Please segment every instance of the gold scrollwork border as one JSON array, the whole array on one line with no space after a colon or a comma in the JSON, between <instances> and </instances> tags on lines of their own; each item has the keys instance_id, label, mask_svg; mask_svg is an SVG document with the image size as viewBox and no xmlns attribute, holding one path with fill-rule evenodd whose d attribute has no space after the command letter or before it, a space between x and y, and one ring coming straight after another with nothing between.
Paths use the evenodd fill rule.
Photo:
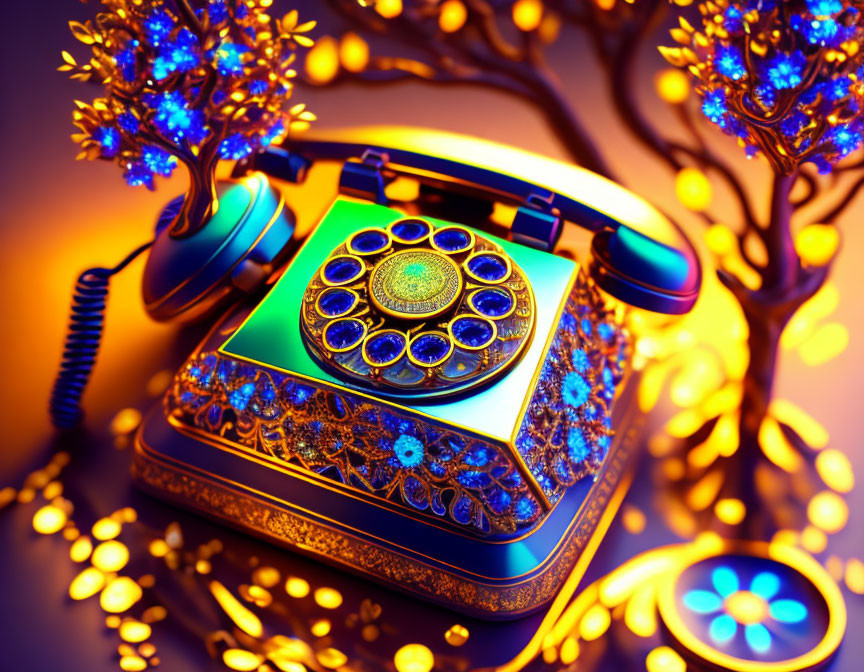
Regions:
<instances>
[{"instance_id":1,"label":"gold scrollwork border","mask_svg":"<svg viewBox=\"0 0 864 672\"><path fill-rule=\"evenodd\" d=\"M256 535L343 567L406 592L414 593L459 611L486 617L514 617L538 610L553 598L594 536L603 535L623 497L613 495L629 486L630 456L641 425L639 418L634 418L616 451L611 452L579 515L580 521L569 528L567 538L558 546L559 552L534 576L509 585L493 585L468 579L335 529L273 504L244 494L212 478L197 474L159 459L143 446L140 432L136 439L132 470L133 476L143 488Z\"/></svg>"}]
</instances>

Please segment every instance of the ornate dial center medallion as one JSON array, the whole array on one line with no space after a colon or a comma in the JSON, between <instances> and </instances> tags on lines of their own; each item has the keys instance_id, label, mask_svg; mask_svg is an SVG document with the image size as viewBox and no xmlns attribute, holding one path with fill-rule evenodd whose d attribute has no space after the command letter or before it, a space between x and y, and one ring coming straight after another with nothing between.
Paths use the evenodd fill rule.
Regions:
<instances>
[{"instance_id":1,"label":"ornate dial center medallion","mask_svg":"<svg viewBox=\"0 0 864 672\"><path fill-rule=\"evenodd\" d=\"M462 274L457 264L445 255L431 250L419 249L406 249L386 257L372 269L369 279L369 295L374 306L383 312L396 318L412 320L426 319L437 316L449 309L459 297L463 286Z\"/></svg>"},{"instance_id":2,"label":"ornate dial center medallion","mask_svg":"<svg viewBox=\"0 0 864 672\"><path fill-rule=\"evenodd\" d=\"M534 298L527 277L498 244L456 224L439 226L419 217L395 220L386 227L365 228L353 233L325 259L306 287L301 319L304 342L313 358L347 382L376 389L379 393L413 397L440 397L488 382L514 365L532 336L535 318Z\"/></svg>"}]
</instances>

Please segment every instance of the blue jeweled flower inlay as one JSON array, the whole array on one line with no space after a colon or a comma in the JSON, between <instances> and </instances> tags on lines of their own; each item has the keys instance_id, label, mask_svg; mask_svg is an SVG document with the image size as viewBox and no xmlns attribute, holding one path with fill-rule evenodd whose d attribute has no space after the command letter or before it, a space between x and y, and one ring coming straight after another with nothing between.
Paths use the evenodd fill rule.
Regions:
<instances>
[{"instance_id":1,"label":"blue jeweled flower inlay","mask_svg":"<svg viewBox=\"0 0 864 672\"><path fill-rule=\"evenodd\" d=\"M448 339L440 334L434 334L430 333L421 335L412 342L410 346L410 350L413 357L417 360L425 364L433 364L446 356L450 348L450 343Z\"/></svg>"},{"instance_id":2,"label":"blue jeweled flower inlay","mask_svg":"<svg viewBox=\"0 0 864 672\"><path fill-rule=\"evenodd\" d=\"M423 462L424 454L424 447L421 441L412 436L401 434L394 443L393 450L402 466L409 468L417 466Z\"/></svg>"},{"instance_id":3,"label":"blue jeweled flower inlay","mask_svg":"<svg viewBox=\"0 0 864 672\"><path fill-rule=\"evenodd\" d=\"M562 387L562 397L567 404L577 409L586 402L591 392L591 387L581 375L575 372L570 372L565 375Z\"/></svg>"},{"instance_id":4,"label":"blue jeweled flower inlay","mask_svg":"<svg viewBox=\"0 0 864 672\"><path fill-rule=\"evenodd\" d=\"M365 254L370 254L376 252L385 248L389 242L388 236L382 231L363 231L354 236L351 240L351 248L357 252Z\"/></svg>"},{"instance_id":5,"label":"blue jeweled flower inlay","mask_svg":"<svg viewBox=\"0 0 864 672\"><path fill-rule=\"evenodd\" d=\"M486 316L494 318L504 316L510 311L513 306L513 299L509 293L500 289L490 288L480 290L473 295L471 299L471 304L477 311Z\"/></svg>"},{"instance_id":6,"label":"blue jeweled flower inlay","mask_svg":"<svg viewBox=\"0 0 864 672\"><path fill-rule=\"evenodd\" d=\"M472 348L480 348L485 346L491 341L495 334L493 325L488 321L480 318L470 317L461 317L452 323L452 333L457 343Z\"/></svg>"},{"instance_id":7,"label":"blue jeweled flower inlay","mask_svg":"<svg viewBox=\"0 0 864 672\"><path fill-rule=\"evenodd\" d=\"M357 276L362 271L362 265L358 260L350 257L337 257L327 263L324 270L324 276L327 281L334 283L341 283L346 282Z\"/></svg>"},{"instance_id":8,"label":"blue jeweled flower inlay","mask_svg":"<svg viewBox=\"0 0 864 672\"><path fill-rule=\"evenodd\" d=\"M329 317L334 317L343 315L349 312L355 305L357 298L354 294L344 289L335 288L326 290L321 296L318 303L320 309L323 314Z\"/></svg>"},{"instance_id":9,"label":"blue jeweled flower inlay","mask_svg":"<svg viewBox=\"0 0 864 672\"><path fill-rule=\"evenodd\" d=\"M358 343L362 338L364 334L364 329L362 325L359 321L352 319L345 319L333 322L328 327L325 333L325 340L328 346L337 350L342 350L350 347Z\"/></svg>"},{"instance_id":10,"label":"blue jeweled flower inlay","mask_svg":"<svg viewBox=\"0 0 864 672\"><path fill-rule=\"evenodd\" d=\"M393 235L403 241L414 242L422 239L428 234L431 228L429 224L419 219L407 219L396 222L390 229Z\"/></svg>"},{"instance_id":11,"label":"blue jeweled flower inlay","mask_svg":"<svg viewBox=\"0 0 864 672\"><path fill-rule=\"evenodd\" d=\"M507 274L507 265L501 258L496 255L488 254L479 254L470 259L467 263L468 270L477 277L489 282L495 282L503 279Z\"/></svg>"},{"instance_id":12,"label":"blue jeweled flower inlay","mask_svg":"<svg viewBox=\"0 0 864 672\"><path fill-rule=\"evenodd\" d=\"M403 350L405 345L405 337L400 334L393 332L383 332L370 337L365 346L365 352L368 360L374 364L382 365L391 362L399 356Z\"/></svg>"},{"instance_id":13,"label":"blue jeweled flower inlay","mask_svg":"<svg viewBox=\"0 0 864 672\"><path fill-rule=\"evenodd\" d=\"M471 242L470 236L467 232L457 228L447 228L437 231L433 236L433 240L436 246L442 250L449 252L457 252L468 248Z\"/></svg>"}]
</instances>

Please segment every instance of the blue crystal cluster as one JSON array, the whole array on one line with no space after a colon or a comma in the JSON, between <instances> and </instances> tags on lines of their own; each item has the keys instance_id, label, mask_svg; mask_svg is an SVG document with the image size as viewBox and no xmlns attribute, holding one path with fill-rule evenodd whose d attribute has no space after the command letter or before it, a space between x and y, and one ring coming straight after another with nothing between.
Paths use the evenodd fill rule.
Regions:
<instances>
[{"instance_id":1,"label":"blue crystal cluster","mask_svg":"<svg viewBox=\"0 0 864 672\"><path fill-rule=\"evenodd\" d=\"M312 46L312 41L303 34L314 26L314 22L298 25L295 11L275 23L265 10L269 3L249 3L238 0L189 0L183 3L141 0L134 2L107 3L95 21L69 22L75 37L92 49L92 59L80 65L67 53L60 69L81 80L96 78L105 84L105 96L90 103L77 102L73 120L81 132L72 138L81 144L84 157L117 160L129 185L153 188L155 176L169 176L180 161L203 180L212 180L212 169L218 159L241 159L264 148L285 134L289 124L296 120L308 121L315 117L296 105L294 111L283 109L296 75L295 53L297 46ZM173 157L171 161L156 153L154 148Z\"/></svg>"},{"instance_id":2,"label":"blue crystal cluster","mask_svg":"<svg viewBox=\"0 0 864 672\"><path fill-rule=\"evenodd\" d=\"M860 49L864 39L864 4L858 0L794 0L788 3L771 0L700 2L703 19L702 32L691 31L689 47L698 60L695 65L678 49L664 49L664 53L675 65L688 66L695 75L705 117L728 134L737 137L749 156L761 152L780 174L792 173L801 163L814 163L822 174L831 171L833 165L861 147L864 130L864 50Z\"/></svg>"},{"instance_id":3,"label":"blue crystal cluster","mask_svg":"<svg viewBox=\"0 0 864 672\"><path fill-rule=\"evenodd\" d=\"M480 440L469 440L461 435L426 422L382 409L363 396L316 388L285 374L210 352L192 356L174 382L166 400L168 411L182 422L285 461L290 462L357 489L391 499L410 508L483 533L511 533L536 521L542 508L509 457L498 448Z\"/></svg>"},{"instance_id":4,"label":"blue crystal cluster","mask_svg":"<svg viewBox=\"0 0 864 672\"><path fill-rule=\"evenodd\" d=\"M517 436L516 446L549 501L555 503L568 487L587 475L594 474L601 466L611 441L611 413L616 387L620 383L628 354L628 340L611 313L605 309L602 299L588 279L580 276L567 302L521 428Z\"/></svg>"}]
</instances>

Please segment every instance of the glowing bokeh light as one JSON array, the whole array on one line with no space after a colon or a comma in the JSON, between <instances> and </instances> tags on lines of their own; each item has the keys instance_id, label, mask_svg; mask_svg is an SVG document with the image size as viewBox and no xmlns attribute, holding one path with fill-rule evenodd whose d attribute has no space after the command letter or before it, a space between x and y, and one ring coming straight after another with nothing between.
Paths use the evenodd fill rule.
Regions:
<instances>
[{"instance_id":1,"label":"glowing bokeh light","mask_svg":"<svg viewBox=\"0 0 864 672\"><path fill-rule=\"evenodd\" d=\"M343 599L341 593L335 589L327 587L323 587L315 590L314 595L315 602L321 607L327 609L337 609L342 603Z\"/></svg>"},{"instance_id":2,"label":"glowing bokeh light","mask_svg":"<svg viewBox=\"0 0 864 672\"><path fill-rule=\"evenodd\" d=\"M32 523L34 530L42 534L53 534L60 531L67 522L67 514L61 509L52 505L46 505L41 508L34 514Z\"/></svg>"},{"instance_id":3,"label":"glowing bokeh light","mask_svg":"<svg viewBox=\"0 0 864 672\"><path fill-rule=\"evenodd\" d=\"M675 193L680 203L685 207L695 212L702 212L710 206L713 199L713 191L709 180L701 170L687 167L677 173L675 180Z\"/></svg>"},{"instance_id":4,"label":"glowing bokeh light","mask_svg":"<svg viewBox=\"0 0 864 672\"><path fill-rule=\"evenodd\" d=\"M143 595L142 589L135 581L128 577L122 576L110 581L100 594L100 605L104 611L111 613L121 613L126 611L137 602L140 600Z\"/></svg>"},{"instance_id":5,"label":"glowing bokeh light","mask_svg":"<svg viewBox=\"0 0 864 672\"><path fill-rule=\"evenodd\" d=\"M667 646L660 646L651 650L646 657L646 668L647 672L686 672L686 664L679 654L671 648Z\"/></svg>"},{"instance_id":6,"label":"glowing bokeh light","mask_svg":"<svg viewBox=\"0 0 864 672\"><path fill-rule=\"evenodd\" d=\"M461 0L446 0L441 5L438 19L439 27L444 33L452 33L457 31L462 28L467 19L467 9Z\"/></svg>"},{"instance_id":7,"label":"glowing bokeh light","mask_svg":"<svg viewBox=\"0 0 864 672\"><path fill-rule=\"evenodd\" d=\"M434 656L429 648L421 644L406 644L398 650L394 656L394 662L397 672L430 672L434 665Z\"/></svg>"},{"instance_id":8,"label":"glowing bokeh light","mask_svg":"<svg viewBox=\"0 0 864 672\"><path fill-rule=\"evenodd\" d=\"M539 27L543 18L543 4L541 0L517 0L513 4L511 10L513 21L517 28L523 31L528 32L535 30Z\"/></svg>"},{"instance_id":9,"label":"glowing bokeh light","mask_svg":"<svg viewBox=\"0 0 864 672\"><path fill-rule=\"evenodd\" d=\"M72 581L69 588L69 594L72 599L77 600L83 600L99 592L105 586L105 578L104 574L94 567L88 567L78 574Z\"/></svg>"},{"instance_id":10,"label":"glowing bokeh light","mask_svg":"<svg viewBox=\"0 0 864 672\"><path fill-rule=\"evenodd\" d=\"M129 552L126 546L120 542L115 540L111 540L100 543L93 551L91 562L97 568L105 573L116 572L123 568L128 563L129 557Z\"/></svg>"},{"instance_id":11,"label":"glowing bokeh light","mask_svg":"<svg viewBox=\"0 0 864 672\"><path fill-rule=\"evenodd\" d=\"M807 516L812 524L829 534L839 532L847 524L849 513L848 506L843 498L835 492L825 490L814 495L807 505Z\"/></svg>"}]
</instances>

